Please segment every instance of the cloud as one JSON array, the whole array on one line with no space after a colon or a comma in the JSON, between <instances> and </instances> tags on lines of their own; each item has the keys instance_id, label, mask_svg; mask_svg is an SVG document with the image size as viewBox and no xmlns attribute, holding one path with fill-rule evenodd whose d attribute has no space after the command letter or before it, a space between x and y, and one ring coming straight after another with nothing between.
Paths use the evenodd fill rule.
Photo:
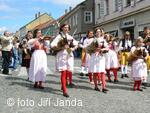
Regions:
<instances>
[{"instance_id":1,"label":"cloud","mask_svg":"<svg viewBox=\"0 0 150 113\"><path fill-rule=\"evenodd\" d=\"M0 33L2 33L7 29L6 26L2 26L4 27L0 27Z\"/></svg>"},{"instance_id":2,"label":"cloud","mask_svg":"<svg viewBox=\"0 0 150 113\"><path fill-rule=\"evenodd\" d=\"M18 12L19 10L10 6L4 2L2 0L0 3L0 11L9 12Z\"/></svg>"},{"instance_id":3,"label":"cloud","mask_svg":"<svg viewBox=\"0 0 150 113\"><path fill-rule=\"evenodd\" d=\"M52 1L54 4L65 5L74 6L84 1L85 0L54 0Z\"/></svg>"},{"instance_id":4,"label":"cloud","mask_svg":"<svg viewBox=\"0 0 150 113\"><path fill-rule=\"evenodd\" d=\"M39 11L44 10L40 7L32 7L32 10Z\"/></svg>"},{"instance_id":5,"label":"cloud","mask_svg":"<svg viewBox=\"0 0 150 113\"><path fill-rule=\"evenodd\" d=\"M0 19L17 19L13 16L0 16Z\"/></svg>"},{"instance_id":6,"label":"cloud","mask_svg":"<svg viewBox=\"0 0 150 113\"><path fill-rule=\"evenodd\" d=\"M75 6L80 3L86 0L32 0L35 1L44 2L48 2L58 5L64 5L71 6Z\"/></svg>"}]
</instances>

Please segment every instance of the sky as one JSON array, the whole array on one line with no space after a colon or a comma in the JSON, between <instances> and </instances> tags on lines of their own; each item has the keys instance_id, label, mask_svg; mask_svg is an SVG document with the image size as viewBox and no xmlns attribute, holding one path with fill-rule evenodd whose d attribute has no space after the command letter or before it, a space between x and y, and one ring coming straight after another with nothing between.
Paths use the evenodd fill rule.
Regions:
<instances>
[{"instance_id":1,"label":"sky","mask_svg":"<svg viewBox=\"0 0 150 113\"><path fill-rule=\"evenodd\" d=\"M11 31L9 32L14 32L18 30L23 26L34 19L36 13L41 12L41 14L46 13L51 14L53 18L57 19L58 18L64 14L65 10L65 9L69 9L70 5L71 7L75 7L75 6L85 0L0 0L0 34L1 34L6 30Z\"/></svg>"}]
</instances>

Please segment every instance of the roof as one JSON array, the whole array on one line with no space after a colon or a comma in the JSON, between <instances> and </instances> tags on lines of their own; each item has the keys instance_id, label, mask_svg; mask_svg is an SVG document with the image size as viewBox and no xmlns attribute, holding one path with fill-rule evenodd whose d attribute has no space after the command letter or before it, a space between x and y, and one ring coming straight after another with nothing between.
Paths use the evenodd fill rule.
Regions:
<instances>
[{"instance_id":1,"label":"roof","mask_svg":"<svg viewBox=\"0 0 150 113\"><path fill-rule=\"evenodd\" d=\"M52 18L51 16L46 13L43 13L45 14L41 14L38 18L36 18L28 23L22 27L19 29L21 29L28 25L36 20L40 17L44 15L47 15L51 17Z\"/></svg>"},{"instance_id":2,"label":"roof","mask_svg":"<svg viewBox=\"0 0 150 113\"><path fill-rule=\"evenodd\" d=\"M53 19L49 21L39 25L34 28L34 30L37 29L43 29L55 23L56 21L57 20L53 20Z\"/></svg>"},{"instance_id":3,"label":"roof","mask_svg":"<svg viewBox=\"0 0 150 113\"><path fill-rule=\"evenodd\" d=\"M72 10L63 15L62 19L63 19L68 15L70 14L79 7L83 5L84 5L84 3L88 0L84 0L84 1L75 6Z\"/></svg>"}]
</instances>

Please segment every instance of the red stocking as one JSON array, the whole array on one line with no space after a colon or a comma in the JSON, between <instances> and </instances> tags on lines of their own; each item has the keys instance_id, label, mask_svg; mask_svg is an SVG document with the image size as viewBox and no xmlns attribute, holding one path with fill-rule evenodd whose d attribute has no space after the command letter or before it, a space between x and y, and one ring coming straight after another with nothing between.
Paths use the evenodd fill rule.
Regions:
<instances>
[{"instance_id":1,"label":"red stocking","mask_svg":"<svg viewBox=\"0 0 150 113\"><path fill-rule=\"evenodd\" d=\"M117 69L113 69L114 79L117 80L118 80Z\"/></svg>"},{"instance_id":2,"label":"red stocking","mask_svg":"<svg viewBox=\"0 0 150 113\"><path fill-rule=\"evenodd\" d=\"M98 77L98 73L94 73L93 77L94 81L95 88L98 88L98 83L97 85Z\"/></svg>"},{"instance_id":3,"label":"red stocking","mask_svg":"<svg viewBox=\"0 0 150 113\"><path fill-rule=\"evenodd\" d=\"M67 71L61 71L61 84L63 92L63 93L67 93L66 82Z\"/></svg>"},{"instance_id":4,"label":"red stocking","mask_svg":"<svg viewBox=\"0 0 150 113\"><path fill-rule=\"evenodd\" d=\"M103 89L107 88L106 87L106 82L105 73L101 73L102 86Z\"/></svg>"},{"instance_id":5,"label":"red stocking","mask_svg":"<svg viewBox=\"0 0 150 113\"><path fill-rule=\"evenodd\" d=\"M92 73L88 73L90 82L94 81L93 80L92 75Z\"/></svg>"}]
</instances>

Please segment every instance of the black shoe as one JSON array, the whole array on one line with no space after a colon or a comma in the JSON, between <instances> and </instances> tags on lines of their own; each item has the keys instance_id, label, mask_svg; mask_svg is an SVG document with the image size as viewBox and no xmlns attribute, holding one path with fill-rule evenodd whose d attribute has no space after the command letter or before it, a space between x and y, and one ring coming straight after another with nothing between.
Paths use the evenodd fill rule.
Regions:
<instances>
[{"instance_id":1,"label":"black shoe","mask_svg":"<svg viewBox=\"0 0 150 113\"><path fill-rule=\"evenodd\" d=\"M89 76L89 74L84 75L87 76Z\"/></svg>"},{"instance_id":2,"label":"black shoe","mask_svg":"<svg viewBox=\"0 0 150 113\"><path fill-rule=\"evenodd\" d=\"M35 84L34 83L34 88L39 88L39 86Z\"/></svg>"},{"instance_id":3,"label":"black shoe","mask_svg":"<svg viewBox=\"0 0 150 113\"><path fill-rule=\"evenodd\" d=\"M68 98L70 96L66 93L64 93L63 96Z\"/></svg>"},{"instance_id":4,"label":"black shoe","mask_svg":"<svg viewBox=\"0 0 150 113\"><path fill-rule=\"evenodd\" d=\"M76 87L76 85L72 83L70 84L69 85L70 88Z\"/></svg>"},{"instance_id":5,"label":"black shoe","mask_svg":"<svg viewBox=\"0 0 150 113\"><path fill-rule=\"evenodd\" d=\"M136 89L139 91L143 92L143 89Z\"/></svg>"},{"instance_id":6,"label":"black shoe","mask_svg":"<svg viewBox=\"0 0 150 113\"><path fill-rule=\"evenodd\" d=\"M124 74L122 74L121 76L122 80L124 78Z\"/></svg>"},{"instance_id":7,"label":"black shoe","mask_svg":"<svg viewBox=\"0 0 150 113\"><path fill-rule=\"evenodd\" d=\"M39 89L44 89L44 86L38 86Z\"/></svg>"},{"instance_id":8,"label":"black shoe","mask_svg":"<svg viewBox=\"0 0 150 113\"><path fill-rule=\"evenodd\" d=\"M7 71L3 71L2 74L9 75L9 72Z\"/></svg>"},{"instance_id":9,"label":"black shoe","mask_svg":"<svg viewBox=\"0 0 150 113\"><path fill-rule=\"evenodd\" d=\"M126 78L130 78L129 77L126 73L125 76Z\"/></svg>"},{"instance_id":10,"label":"black shoe","mask_svg":"<svg viewBox=\"0 0 150 113\"><path fill-rule=\"evenodd\" d=\"M144 85L142 88L143 89L147 89Z\"/></svg>"},{"instance_id":11,"label":"black shoe","mask_svg":"<svg viewBox=\"0 0 150 113\"><path fill-rule=\"evenodd\" d=\"M111 83L113 81L111 79L107 81Z\"/></svg>"},{"instance_id":12,"label":"black shoe","mask_svg":"<svg viewBox=\"0 0 150 113\"><path fill-rule=\"evenodd\" d=\"M95 87L94 90L96 91L100 91L100 89Z\"/></svg>"},{"instance_id":13,"label":"black shoe","mask_svg":"<svg viewBox=\"0 0 150 113\"><path fill-rule=\"evenodd\" d=\"M83 77L84 75L84 73L80 73L80 76Z\"/></svg>"},{"instance_id":14,"label":"black shoe","mask_svg":"<svg viewBox=\"0 0 150 113\"><path fill-rule=\"evenodd\" d=\"M103 94L104 93L107 93L108 89L102 89Z\"/></svg>"},{"instance_id":15,"label":"black shoe","mask_svg":"<svg viewBox=\"0 0 150 113\"><path fill-rule=\"evenodd\" d=\"M29 81L29 77L28 76L27 81Z\"/></svg>"},{"instance_id":16,"label":"black shoe","mask_svg":"<svg viewBox=\"0 0 150 113\"><path fill-rule=\"evenodd\" d=\"M115 83L120 82L118 80L114 80Z\"/></svg>"},{"instance_id":17,"label":"black shoe","mask_svg":"<svg viewBox=\"0 0 150 113\"><path fill-rule=\"evenodd\" d=\"M150 87L150 84L146 83L142 83L142 85L146 87Z\"/></svg>"}]
</instances>

